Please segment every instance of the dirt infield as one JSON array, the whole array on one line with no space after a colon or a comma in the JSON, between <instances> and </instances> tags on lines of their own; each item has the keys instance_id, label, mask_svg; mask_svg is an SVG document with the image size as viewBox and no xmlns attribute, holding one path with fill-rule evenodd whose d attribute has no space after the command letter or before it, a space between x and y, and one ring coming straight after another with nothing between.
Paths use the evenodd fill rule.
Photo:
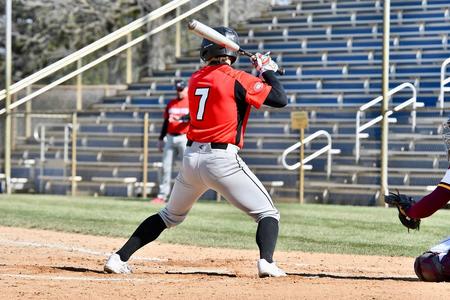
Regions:
<instances>
[{"instance_id":1,"label":"dirt infield","mask_svg":"<svg viewBox=\"0 0 450 300\"><path fill-rule=\"evenodd\" d=\"M106 299L259 299L443 299L450 295L450 283L425 283L417 281L412 268L413 258L320 254L293 252L277 252L276 257L280 266L290 273L290 277L258 279L256 275L256 263L257 251L205 248L155 243L140 250L130 262L135 272L131 275L113 275L103 273L103 264L108 253L122 244L124 239L111 238L38 230L0 227L0 299Z\"/></svg>"}]
</instances>

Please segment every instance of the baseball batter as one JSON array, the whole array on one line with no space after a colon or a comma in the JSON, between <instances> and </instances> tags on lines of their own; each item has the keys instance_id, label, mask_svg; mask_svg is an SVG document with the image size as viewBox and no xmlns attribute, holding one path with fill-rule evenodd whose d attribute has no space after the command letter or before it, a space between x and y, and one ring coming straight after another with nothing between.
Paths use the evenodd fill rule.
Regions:
<instances>
[{"instance_id":1,"label":"baseball batter","mask_svg":"<svg viewBox=\"0 0 450 300\"><path fill-rule=\"evenodd\" d=\"M163 166L162 179L159 188L159 192L156 198L151 201L153 203L165 203L171 189L172 169L174 156L181 157L184 153L187 141L186 136L189 124L189 105L187 95L187 86L185 80L178 80L174 82L177 94L176 98L171 100L167 105L163 116L164 120L158 142L158 148L160 152L163 152Z\"/></svg>"},{"instance_id":2,"label":"baseball batter","mask_svg":"<svg viewBox=\"0 0 450 300\"><path fill-rule=\"evenodd\" d=\"M113 273L131 273L131 268L126 264L131 255L140 248L158 237L164 229L175 226L183 222L194 203L207 189L212 189L222 194L232 204L253 218L258 224L256 235L256 241L260 251L260 258L257 263L258 275L262 277L275 277L286 276L285 272L278 267L272 259L278 236L279 213L265 188L240 157L238 153L244 142L244 135L251 107L260 108L263 104L275 107L283 107L288 104L284 89L275 74L279 66L268 55L256 54L253 63L260 74L259 78L239 70L234 69L232 65L237 59L238 53L222 47L205 39L201 43L200 56L207 66L194 73L189 81L189 96L190 125L187 135L188 140L182 167L176 179L170 198L165 208L143 221L123 247L109 258L105 265L105 271ZM238 35L234 30L226 27L219 27L214 29L239 44Z\"/></svg>"}]
</instances>

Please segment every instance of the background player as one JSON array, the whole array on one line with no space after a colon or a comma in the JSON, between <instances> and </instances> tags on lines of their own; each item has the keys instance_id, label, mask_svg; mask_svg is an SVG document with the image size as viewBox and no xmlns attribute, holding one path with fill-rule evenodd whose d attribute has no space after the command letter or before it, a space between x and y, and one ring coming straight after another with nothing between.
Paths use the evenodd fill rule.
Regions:
<instances>
[{"instance_id":1,"label":"background player","mask_svg":"<svg viewBox=\"0 0 450 300\"><path fill-rule=\"evenodd\" d=\"M430 216L443 207L450 201L450 167L443 178L433 192L425 196L416 203L411 198L404 195L400 195L392 194L385 197L386 203L397 206L399 213L399 217L401 221L406 227L416 229L420 223L420 219L425 218ZM421 280L428 281L450 281L450 237L449 237L416 258L414 268L417 275ZM450 160L450 119L443 125L443 137L447 150L448 157Z\"/></svg>"},{"instance_id":2,"label":"background player","mask_svg":"<svg viewBox=\"0 0 450 300\"><path fill-rule=\"evenodd\" d=\"M105 265L105 271L113 273L127 273L132 272L127 262L131 255L140 248L158 237L164 229L178 225L184 220L196 200L209 188L213 189L225 196L229 202L249 215L258 223L256 241L260 251L260 258L257 264L259 277L273 276L278 277L287 275L272 261L278 235L279 213L266 189L238 155L239 149L243 146L245 130L251 107L259 108L264 104L274 107L282 107L287 105L287 97L281 84L275 75L279 66L267 55L257 54L253 64L260 73L261 79L230 67L237 59L238 53L226 49L205 39L201 43L200 55L207 65L192 75L189 85L189 94L190 122L187 147L183 160L183 165L176 179L172 193L165 208L143 221L123 247L109 258ZM237 32L229 28L219 26L216 30L228 38L239 44Z\"/></svg>"},{"instance_id":3,"label":"background player","mask_svg":"<svg viewBox=\"0 0 450 300\"><path fill-rule=\"evenodd\" d=\"M181 158L185 150L187 141L186 134L188 130L189 122L189 105L187 93L188 91L186 82L182 80L175 81L175 86L177 93L177 98L171 100L167 105L163 116L164 120L158 142L158 148L160 152L163 152L163 158L162 179L159 188L158 196L152 200L152 203L164 203L169 195L171 188L172 168L174 156L180 157Z\"/></svg>"}]
</instances>

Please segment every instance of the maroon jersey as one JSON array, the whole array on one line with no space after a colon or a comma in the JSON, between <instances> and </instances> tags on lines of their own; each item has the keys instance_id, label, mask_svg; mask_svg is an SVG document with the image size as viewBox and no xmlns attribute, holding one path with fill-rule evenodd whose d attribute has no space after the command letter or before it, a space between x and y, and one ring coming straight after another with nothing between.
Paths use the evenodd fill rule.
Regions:
<instances>
[{"instance_id":1,"label":"maroon jersey","mask_svg":"<svg viewBox=\"0 0 450 300\"><path fill-rule=\"evenodd\" d=\"M167 133L172 134L184 134L188 131L189 123L186 119L180 119L180 118L189 114L189 104L188 97L184 97L183 99L174 99L169 102L164 112L164 119L168 119Z\"/></svg>"},{"instance_id":2,"label":"maroon jersey","mask_svg":"<svg viewBox=\"0 0 450 300\"><path fill-rule=\"evenodd\" d=\"M237 70L226 64L207 66L194 73L189 81L189 96L190 126L187 135L188 139L197 142L209 142L234 144L242 148L245 130L247 123L251 107L260 108L270 92L271 87L258 78L243 71Z\"/></svg>"},{"instance_id":3,"label":"maroon jersey","mask_svg":"<svg viewBox=\"0 0 450 300\"><path fill-rule=\"evenodd\" d=\"M429 194L425 196L407 210L406 213L409 217L418 219L423 218L430 216L443 207L450 201L450 167L441 181L437 186L435 190Z\"/></svg>"}]
</instances>

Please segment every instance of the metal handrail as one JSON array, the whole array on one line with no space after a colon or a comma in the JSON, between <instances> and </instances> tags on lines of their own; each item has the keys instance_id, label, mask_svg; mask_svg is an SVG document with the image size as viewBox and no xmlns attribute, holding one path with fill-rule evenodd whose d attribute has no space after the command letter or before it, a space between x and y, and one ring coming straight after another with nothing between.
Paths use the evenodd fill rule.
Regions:
<instances>
[{"instance_id":1,"label":"metal handrail","mask_svg":"<svg viewBox=\"0 0 450 300\"><path fill-rule=\"evenodd\" d=\"M171 11L180 6L190 1L191 0L174 0L142 17L94 42L58 61L31 75L10 86L10 93L13 94L34 83L78 60L96 51L139 28ZM6 97L6 90L0 90L0 101Z\"/></svg>"},{"instance_id":2,"label":"metal handrail","mask_svg":"<svg viewBox=\"0 0 450 300\"><path fill-rule=\"evenodd\" d=\"M43 183L42 179L44 176L44 168L46 161L45 153L46 151L46 126L59 127L64 127L64 154L63 158L64 164L69 164L69 146L70 140L72 143L72 151L71 176L67 179L71 181L72 189L72 197L76 194L77 185L77 181L80 181L82 179L80 176L76 176L76 129L76 112L72 116L72 123L62 124L44 124L40 123L35 127L33 135L34 139L40 143L40 175L39 188L42 193L43 189ZM70 139L70 130L72 130L72 139ZM66 175L66 169L64 166L64 178Z\"/></svg>"},{"instance_id":3,"label":"metal handrail","mask_svg":"<svg viewBox=\"0 0 450 300\"><path fill-rule=\"evenodd\" d=\"M284 151L281 157L281 160L284 167L289 170L294 170L298 168L302 165L304 169L312 169L312 165L307 167L305 164L324 153L328 151L327 158L327 177L329 178L331 174L331 160L332 162L331 154L338 154L342 151L339 149L332 149L332 142L331 135L327 131L323 130L319 130L305 138L303 141L300 141L289 147ZM323 134L327 139L327 145L316 151L310 155L304 158L302 162L298 162L292 165L287 165L286 159L287 155L298 148L303 144L306 144L310 142Z\"/></svg>"},{"instance_id":4,"label":"metal handrail","mask_svg":"<svg viewBox=\"0 0 450 300\"><path fill-rule=\"evenodd\" d=\"M439 104L441 111L441 115L444 109L444 94L446 91L450 91L450 85L449 87L445 86L449 83L450 83L450 77L445 78L446 74L446 70L447 66L450 62L450 58L448 58L442 63L441 67L440 88L439 100Z\"/></svg>"},{"instance_id":5,"label":"metal handrail","mask_svg":"<svg viewBox=\"0 0 450 300\"><path fill-rule=\"evenodd\" d=\"M407 106L412 104L412 110L411 114L412 120L412 131L414 131L416 126L416 113L415 109L418 107L423 107L425 103L417 102L417 93L416 89L414 85L408 82L406 82L392 89L388 93L389 98L396 93L406 88L410 88L412 91L412 97L396 106L392 110L388 110L385 114L389 122L394 123L397 121L396 118L389 118L389 116ZM381 95L361 106L357 112L356 117L356 126L355 157L355 161L358 162L360 158L360 138L366 138L370 135L367 133L361 133L366 129L381 121L384 117L380 115L368 122L361 126L361 116L364 111L378 103L383 100L383 96Z\"/></svg>"},{"instance_id":6,"label":"metal handrail","mask_svg":"<svg viewBox=\"0 0 450 300\"><path fill-rule=\"evenodd\" d=\"M33 137L36 141L41 143L41 145L40 152L41 150L40 156L42 161L45 161L45 153L46 133L46 129L49 124L38 123L33 132ZM69 162L68 156L70 140L70 132L69 132L73 127L71 123L66 123L68 124L53 124L49 126L56 127L63 127L64 129L64 154L63 156L64 162Z\"/></svg>"},{"instance_id":7,"label":"metal handrail","mask_svg":"<svg viewBox=\"0 0 450 300\"><path fill-rule=\"evenodd\" d=\"M13 94L29 86L39 80L46 77L51 74L72 63L97 50L125 35L141 27L151 21L190 1L191 0L174 0L144 17L133 22L95 42L92 44L81 49L70 55L14 84L10 88L10 94ZM60 84L78 75L100 63L126 50L143 41L149 37L184 19L202 9L218 1L219 0L208 0L192 9L161 25L147 33L133 40L89 63L32 93L12 103L9 107L13 109L43 93ZM0 91L0 101L6 97L6 90ZM6 108L0 109L0 116L6 112Z\"/></svg>"}]
</instances>

